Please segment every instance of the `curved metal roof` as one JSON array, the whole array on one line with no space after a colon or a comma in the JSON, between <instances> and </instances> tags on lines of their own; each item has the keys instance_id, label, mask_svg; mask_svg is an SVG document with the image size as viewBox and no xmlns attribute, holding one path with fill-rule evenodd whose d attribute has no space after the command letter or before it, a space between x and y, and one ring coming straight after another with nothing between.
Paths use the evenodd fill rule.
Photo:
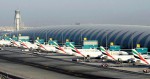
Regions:
<instances>
[{"instance_id":1,"label":"curved metal roof","mask_svg":"<svg viewBox=\"0 0 150 79\"><path fill-rule=\"evenodd\" d=\"M124 48L130 48L132 47L132 43L133 41L133 46L136 47L136 44L141 44L142 47L146 47L150 48L150 31L150 26L146 26L132 25L121 25L103 24L88 24L86 25L61 25L47 26L32 28L24 30L19 31L18 33L21 33L23 35L28 35L30 36L32 40L36 38L34 37L39 37L44 39L47 40L50 38L52 38L56 40L58 40L59 43L64 43L66 39L68 39L75 42L77 44L82 44L82 41L85 36L88 40L97 40L99 41L99 45L103 45L105 46L106 41L106 37L107 35L108 45L111 42L113 42L118 45L120 45ZM15 34L17 34L17 32L12 33Z\"/></svg>"}]
</instances>

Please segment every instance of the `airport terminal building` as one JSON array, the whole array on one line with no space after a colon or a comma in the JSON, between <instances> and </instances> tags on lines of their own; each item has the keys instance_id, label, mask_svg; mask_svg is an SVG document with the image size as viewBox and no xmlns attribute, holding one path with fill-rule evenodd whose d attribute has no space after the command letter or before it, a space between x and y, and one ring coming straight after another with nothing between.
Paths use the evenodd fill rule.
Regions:
<instances>
[{"instance_id":1,"label":"airport terminal building","mask_svg":"<svg viewBox=\"0 0 150 79\"><path fill-rule=\"evenodd\" d=\"M123 48L135 48L137 43L141 45L141 47L148 47L150 50L150 26L146 26L132 25L121 25L103 24L88 24L82 25L82 24L80 25L59 25L49 26L37 27L24 30L18 31L11 33L11 35L15 35L17 36L19 34L27 36L30 36L30 40L34 40L38 37L42 39L45 39L46 43L51 37L53 40L57 40L59 44L61 44L65 43L66 39L69 39L69 41L75 42L76 45L82 45L83 39L86 38L88 39L86 40L98 40L99 47L101 45L106 46L106 43L109 47L110 43L110 42L114 42L115 45L120 45L122 49Z\"/></svg>"}]
</instances>

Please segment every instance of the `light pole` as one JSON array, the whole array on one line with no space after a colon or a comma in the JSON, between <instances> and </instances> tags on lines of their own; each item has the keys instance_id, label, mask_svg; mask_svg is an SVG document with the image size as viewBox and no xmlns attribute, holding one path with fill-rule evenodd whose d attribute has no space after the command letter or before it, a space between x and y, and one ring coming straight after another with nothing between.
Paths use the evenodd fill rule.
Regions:
<instances>
[{"instance_id":1,"label":"light pole","mask_svg":"<svg viewBox=\"0 0 150 79\"><path fill-rule=\"evenodd\" d=\"M62 47L63 45L63 31L62 33Z\"/></svg>"},{"instance_id":2,"label":"light pole","mask_svg":"<svg viewBox=\"0 0 150 79\"><path fill-rule=\"evenodd\" d=\"M133 32L131 36L132 40L131 38L131 44L132 46L131 46L133 50L133 38L134 32Z\"/></svg>"},{"instance_id":3,"label":"light pole","mask_svg":"<svg viewBox=\"0 0 150 79\"><path fill-rule=\"evenodd\" d=\"M81 43L80 41L81 44L79 45L82 45L82 40L83 42L82 35L82 31L81 33Z\"/></svg>"},{"instance_id":4,"label":"light pole","mask_svg":"<svg viewBox=\"0 0 150 79\"><path fill-rule=\"evenodd\" d=\"M107 42L108 44L107 40L108 42L107 32L105 32L106 34L106 51L108 47L107 46Z\"/></svg>"},{"instance_id":5,"label":"light pole","mask_svg":"<svg viewBox=\"0 0 150 79\"><path fill-rule=\"evenodd\" d=\"M47 44L47 30L46 32L46 40L45 40Z\"/></svg>"}]
</instances>

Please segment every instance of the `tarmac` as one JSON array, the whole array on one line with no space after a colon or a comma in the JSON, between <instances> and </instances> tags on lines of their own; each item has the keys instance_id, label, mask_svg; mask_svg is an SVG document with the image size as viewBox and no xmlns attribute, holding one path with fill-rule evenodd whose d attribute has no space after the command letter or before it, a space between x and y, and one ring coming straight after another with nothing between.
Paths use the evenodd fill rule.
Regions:
<instances>
[{"instance_id":1,"label":"tarmac","mask_svg":"<svg viewBox=\"0 0 150 79\"><path fill-rule=\"evenodd\" d=\"M28 79L62 79L60 78L65 79L83 79L85 78L81 78L73 76L68 75L55 72L47 70L34 67L21 64L12 62L5 60L0 59L0 70L1 72L5 72L5 73L13 75L21 78Z\"/></svg>"},{"instance_id":2,"label":"tarmac","mask_svg":"<svg viewBox=\"0 0 150 79\"><path fill-rule=\"evenodd\" d=\"M0 51L0 59L6 59L0 62L1 63L3 63L3 65L6 60L10 62L16 62L23 65L28 65L33 68L42 69L44 72L41 73L40 77L34 78L32 79L44 79L44 78L40 78L44 76L42 73L48 72L49 71L49 73L47 73L47 75L52 73L56 75L63 74L64 77L61 78L69 78L74 79L75 76L76 79L79 78L100 78L107 78L124 79L149 79L150 74L145 74L141 71L146 68L148 67L138 66L131 66L126 64L118 65L117 65L113 63L101 62L102 61L96 62L74 62L70 61L74 58L78 58L74 56L65 55L54 53L44 53L40 55L33 54L33 52L22 52L20 49L16 48L12 47L14 48L7 47ZM29 68L28 73L31 71L32 73L33 74L38 73L35 75L38 75L41 70L37 70L35 69L35 71ZM105 63L106 63L110 65L110 67L106 68L99 66ZM6 67L5 69L9 68L13 70L8 71L11 72L16 71L17 74L17 69L14 68L14 69L7 66ZM21 72L27 70L28 68L29 67L20 67L22 69ZM30 78L32 78L32 75L30 76L26 73L24 73L24 76ZM6 65L8 65L14 67L15 65L11 64L13 65L7 63ZM0 67L3 67L5 65L2 66ZM18 69L19 67L16 66ZM20 74L21 76L23 75L21 74ZM56 77L52 78L55 79L55 78ZM0 68L2 69L4 68ZM73 78L71 78L72 76ZM58 79L57 77L56 79ZM48 78L45 78L46 79Z\"/></svg>"}]
</instances>

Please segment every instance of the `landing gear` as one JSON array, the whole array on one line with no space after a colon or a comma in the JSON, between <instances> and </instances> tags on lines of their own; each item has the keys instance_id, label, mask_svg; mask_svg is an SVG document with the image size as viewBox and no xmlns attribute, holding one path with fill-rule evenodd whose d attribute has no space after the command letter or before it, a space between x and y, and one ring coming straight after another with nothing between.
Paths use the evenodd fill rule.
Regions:
<instances>
[{"instance_id":1,"label":"landing gear","mask_svg":"<svg viewBox=\"0 0 150 79\"><path fill-rule=\"evenodd\" d=\"M1 48L0 46L0 50L3 50L2 46Z\"/></svg>"},{"instance_id":2,"label":"landing gear","mask_svg":"<svg viewBox=\"0 0 150 79\"><path fill-rule=\"evenodd\" d=\"M108 67L108 64L102 64L101 67Z\"/></svg>"},{"instance_id":3,"label":"landing gear","mask_svg":"<svg viewBox=\"0 0 150 79\"><path fill-rule=\"evenodd\" d=\"M33 51L33 50L32 46L29 50L29 51Z\"/></svg>"},{"instance_id":4,"label":"landing gear","mask_svg":"<svg viewBox=\"0 0 150 79\"><path fill-rule=\"evenodd\" d=\"M80 60L76 59L72 59L72 61L78 62Z\"/></svg>"},{"instance_id":5,"label":"landing gear","mask_svg":"<svg viewBox=\"0 0 150 79\"><path fill-rule=\"evenodd\" d=\"M127 62L129 65L134 65L132 66L136 65L136 63L134 59L132 58L130 59L128 59Z\"/></svg>"},{"instance_id":6,"label":"landing gear","mask_svg":"<svg viewBox=\"0 0 150 79\"><path fill-rule=\"evenodd\" d=\"M140 60L136 60L138 61L134 61L133 65L140 65Z\"/></svg>"},{"instance_id":7,"label":"landing gear","mask_svg":"<svg viewBox=\"0 0 150 79\"><path fill-rule=\"evenodd\" d=\"M143 72L145 73L149 73L150 71L150 69L144 69Z\"/></svg>"},{"instance_id":8,"label":"landing gear","mask_svg":"<svg viewBox=\"0 0 150 79\"><path fill-rule=\"evenodd\" d=\"M1 74L0 77L0 79L9 79L8 76L4 75Z\"/></svg>"},{"instance_id":9,"label":"landing gear","mask_svg":"<svg viewBox=\"0 0 150 79\"><path fill-rule=\"evenodd\" d=\"M36 51L40 53L42 51L38 49Z\"/></svg>"},{"instance_id":10,"label":"landing gear","mask_svg":"<svg viewBox=\"0 0 150 79\"><path fill-rule=\"evenodd\" d=\"M91 58L90 59L90 55L87 55L87 57L84 57L84 61L86 62L90 62Z\"/></svg>"},{"instance_id":11,"label":"landing gear","mask_svg":"<svg viewBox=\"0 0 150 79\"><path fill-rule=\"evenodd\" d=\"M102 57L101 58L102 61L107 61L107 56L104 56Z\"/></svg>"},{"instance_id":12,"label":"landing gear","mask_svg":"<svg viewBox=\"0 0 150 79\"><path fill-rule=\"evenodd\" d=\"M143 70L144 73L150 73L150 67L148 68Z\"/></svg>"},{"instance_id":13,"label":"landing gear","mask_svg":"<svg viewBox=\"0 0 150 79\"><path fill-rule=\"evenodd\" d=\"M122 64L123 62L121 58L117 58L119 59L115 62L118 64Z\"/></svg>"},{"instance_id":14,"label":"landing gear","mask_svg":"<svg viewBox=\"0 0 150 79\"><path fill-rule=\"evenodd\" d=\"M30 50L28 49L23 49L20 51L27 52Z\"/></svg>"},{"instance_id":15,"label":"landing gear","mask_svg":"<svg viewBox=\"0 0 150 79\"><path fill-rule=\"evenodd\" d=\"M79 58L72 59L72 61L81 62L91 62L91 59L89 55L86 56L88 57L84 57L83 59L77 59Z\"/></svg>"}]
</instances>

